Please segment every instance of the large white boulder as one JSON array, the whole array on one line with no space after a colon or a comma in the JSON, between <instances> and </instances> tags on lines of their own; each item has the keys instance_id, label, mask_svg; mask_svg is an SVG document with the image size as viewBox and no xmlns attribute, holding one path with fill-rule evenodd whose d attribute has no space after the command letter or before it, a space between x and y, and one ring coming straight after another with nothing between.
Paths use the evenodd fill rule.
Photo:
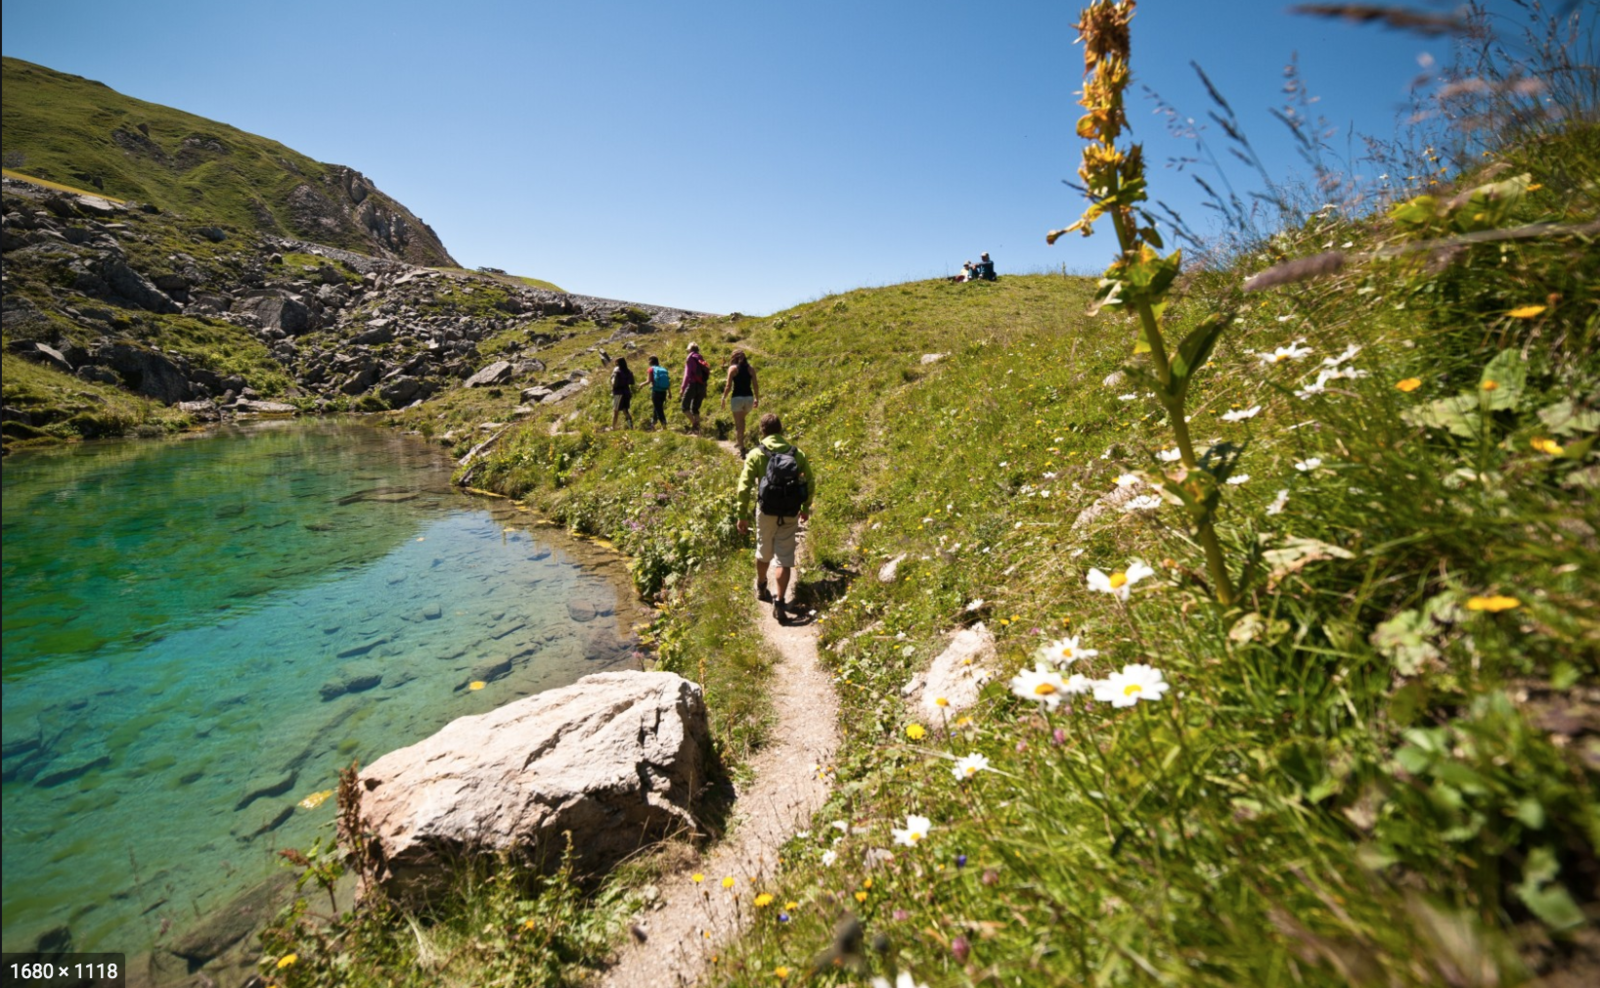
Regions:
<instances>
[{"instance_id":1,"label":"large white boulder","mask_svg":"<svg viewBox=\"0 0 1600 988\"><path fill-rule=\"evenodd\" d=\"M360 773L361 814L378 866L377 881L396 895L426 895L440 887L447 871L475 855L514 851L547 868L559 864L570 831L576 862L586 869L604 869L646 844L674 832L694 830L694 800L704 786L711 748L704 699L697 684L667 672L622 671L593 674L569 686L521 699L487 713L457 719L426 740L380 757Z\"/></svg>"}]
</instances>

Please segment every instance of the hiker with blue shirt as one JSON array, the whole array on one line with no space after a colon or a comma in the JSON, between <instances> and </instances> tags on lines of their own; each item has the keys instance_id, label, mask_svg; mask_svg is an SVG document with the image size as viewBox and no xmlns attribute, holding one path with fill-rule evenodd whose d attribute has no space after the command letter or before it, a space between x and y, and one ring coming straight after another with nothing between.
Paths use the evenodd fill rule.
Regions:
<instances>
[{"instance_id":1,"label":"hiker with blue shirt","mask_svg":"<svg viewBox=\"0 0 1600 988\"><path fill-rule=\"evenodd\" d=\"M970 280L976 280L997 281L995 266L988 253L981 253L979 264L975 265Z\"/></svg>"},{"instance_id":2,"label":"hiker with blue shirt","mask_svg":"<svg viewBox=\"0 0 1600 988\"><path fill-rule=\"evenodd\" d=\"M799 524L808 521L815 490L815 479L805 455L784 437L781 419L776 414L768 413L761 417L759 427L763 438L746 457L737 488L738 531L743 535L749 531L748 517L754 500L757 534L755 557L758 601L772 603L774 617L781 625L785 619L785 598L794 565ZM769 564L776 561L776 596L769 591L767 580Z\"/></svg>"},{"instance_id":3,"label":"hiker with blue shirt","mask_svg":"<svg viewBox=\"0 0 1600 988\"><path fill-rule=\"evenodd\" d=\"M664 429L668 426L664 411L670 385L670 375L666 368L661 366L657 356L649 356L648 376L651 386L652 412L651 428L653 429L658 425Z\"/></svg>"}]
</instances>

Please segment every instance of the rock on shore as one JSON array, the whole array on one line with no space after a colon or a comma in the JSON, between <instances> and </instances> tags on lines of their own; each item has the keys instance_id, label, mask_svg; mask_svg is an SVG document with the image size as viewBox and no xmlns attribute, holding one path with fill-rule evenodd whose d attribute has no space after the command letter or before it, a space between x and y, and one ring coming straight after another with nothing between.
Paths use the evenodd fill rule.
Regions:
<instances>
[{"instance_id":1,"label":"rock on shore","mask_svg":"<svg viewBox=\"0 0 1600 988\"><path fill-rule=\"evenodd\" d=\"M671 672L602 672L481 714L457 719L426 740L383 756L361 772L362 816L381 865L378 880L391 894L424 898L441 887L449 869L475 854L516 850L548 868L559 864L570 831L575 859L585 869L605 869L642 846L671 833L695 828L694 802L704 783L711 749L704 700L699 686Z\"/></svg>"}]
</instances>

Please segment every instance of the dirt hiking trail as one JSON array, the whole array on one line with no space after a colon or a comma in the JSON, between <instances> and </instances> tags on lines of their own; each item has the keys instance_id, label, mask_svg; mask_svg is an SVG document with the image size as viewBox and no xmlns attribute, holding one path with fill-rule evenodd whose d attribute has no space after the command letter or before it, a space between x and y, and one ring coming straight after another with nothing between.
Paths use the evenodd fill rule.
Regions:
<instances>
[{"instance_id":1,"label":"dirt hiking trail","mask_svg":"<svg viewBox=\"0 0 1600 988\"><path fill-rule=\"evenodd\" d=\"M601 988L678 988L698 983L709 967L711 957L740 932L756 911L754 895L766 890L777 869L778 848L807 823L828 797L829 785L816 766L831 766L839 746L838 702L832 679L818 660L815 620L806 615L780 626L768 605L755 602L752 578L750 606L758 608L760 632L777 656L770 685L775 717L770 743L749 761L750 781L738 787L728 836L659 881L659 898L638 918L636 935L619 952L617 962L595 981ZM718 443L732 455L740 455L731 442ZM797 563L808 558L803 539ZM791 578L790 595L792 599L798 579ZM729 876L735 880L731 889L722 884ZM699 884L691 879L696 873L705 876ZM753 570L752 556L744 557Z\"/></svg>"}]
</instances>

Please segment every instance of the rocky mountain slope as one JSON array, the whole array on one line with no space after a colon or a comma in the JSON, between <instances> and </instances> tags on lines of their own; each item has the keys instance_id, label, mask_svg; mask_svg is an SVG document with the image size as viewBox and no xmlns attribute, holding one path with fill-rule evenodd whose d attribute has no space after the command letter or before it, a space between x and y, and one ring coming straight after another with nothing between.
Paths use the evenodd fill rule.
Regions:
<instances>
[{"instance_id":1,"label":"rocky mountain slope","mask_svg":"<svg viewBox=\"0 0 1600 988\"><path fill-rule=\"evenodd\" d=\"M454 387L522 382L536 400L575 384L569 375L547 376L540 350L582 331L634 335L699 316L684 310L601 299L536 288L509 276L424 267L272 234L239 232L141 205L55 190L9 178L4 182L3 231L4 420L0 429L10 446L172 428L239 412L374 411L403 407Z\"/></svg>"},{"instance_id":2,"label":"rocky mountain slope","mask_svg":"<svg viewBox=\"0 0 1600 988\"><path fill-rule=\"evenodd\" d=\"M110 197L153 204L162 210L248 231L299 237L380 257L430 265L455 265L434 230L352 168L318 162L279 143L182 111L125 96L99 83L12 58L3 59L3 145L5 168L42 179L95 190Z\"/></svg>"}]
</instances>

